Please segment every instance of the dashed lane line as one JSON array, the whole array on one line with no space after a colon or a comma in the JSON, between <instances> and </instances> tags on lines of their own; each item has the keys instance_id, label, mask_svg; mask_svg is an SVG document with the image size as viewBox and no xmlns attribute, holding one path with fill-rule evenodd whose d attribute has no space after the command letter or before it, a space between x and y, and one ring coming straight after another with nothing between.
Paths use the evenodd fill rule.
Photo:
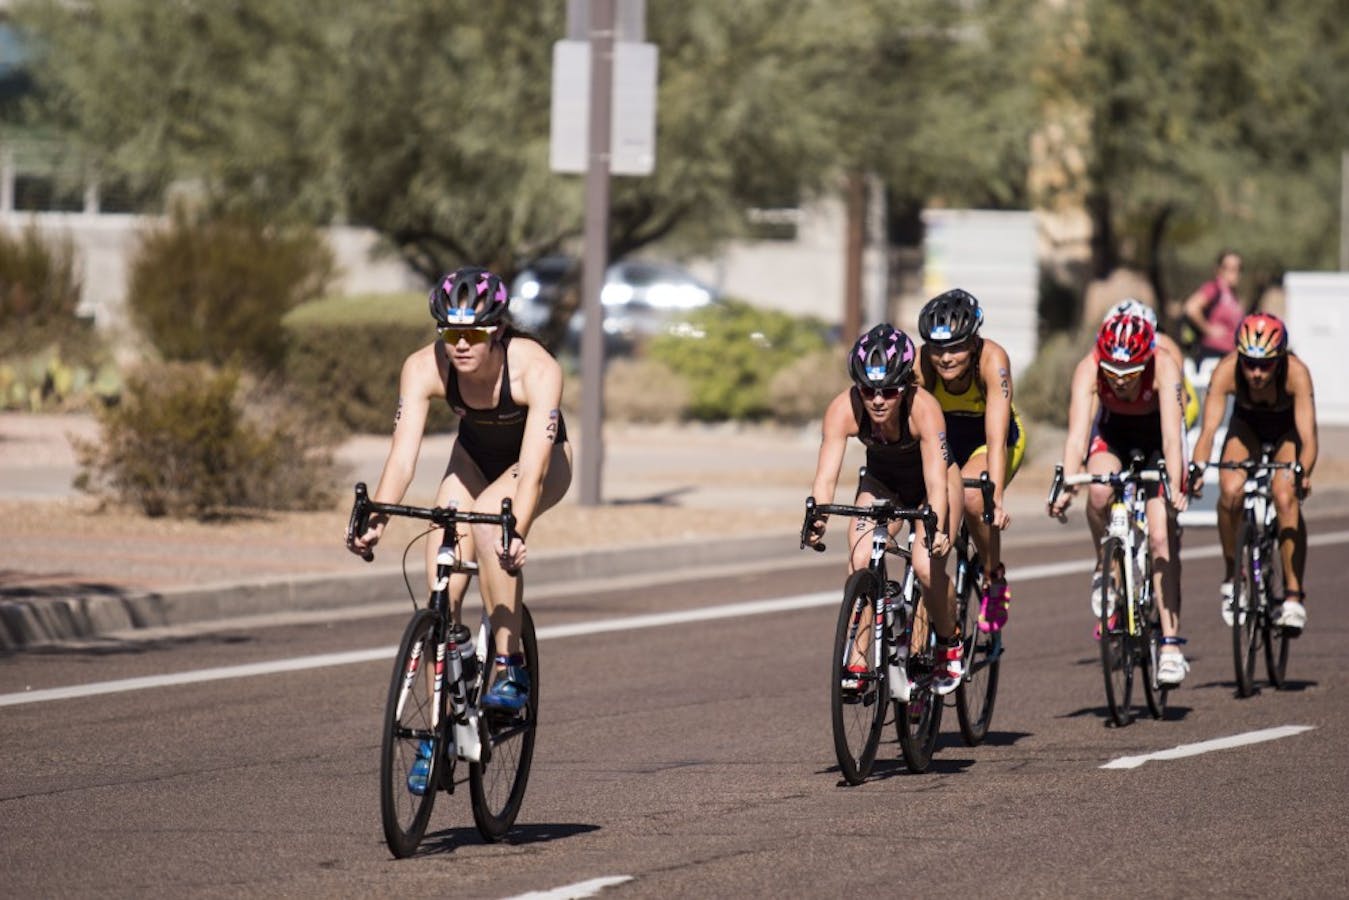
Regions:
<instances>
[{"instance_id":1,"label":"dashed lane line","mask_svg":"<svg viewBox=\"0 0 1349 900\"><path fill-rule=\"evenodd\" d=\"M1103 769L1135 769L1150 761L1173 760L1285 738L1311 730L1314 726L1288 725L1239 734L1180 746L1147 754L1117 758L1099 766Z\"/></svg>"}]
</instances>

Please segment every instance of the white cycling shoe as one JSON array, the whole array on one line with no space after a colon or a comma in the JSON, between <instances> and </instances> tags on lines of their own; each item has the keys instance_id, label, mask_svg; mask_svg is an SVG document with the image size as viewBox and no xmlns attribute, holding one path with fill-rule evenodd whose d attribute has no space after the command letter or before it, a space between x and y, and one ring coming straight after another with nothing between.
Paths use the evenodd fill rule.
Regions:
<instances>
[{"instance_id":1,"label":"white cycling shoe","mask_svg":"<svg viewBox=\"0 0 1349 900\"><path fill-rule=\"evenodd\" d=\"M1300 631L1306 627L1307 613L1304 605L1298 601L1289 599L1282 603L1276 623L1281 628Z\"/></svg>"},{"instance_id":2,"label":"white cycling shoe","mask_svg":"<svg viewBox=\"0 0 1349 900\"><path fill-rule=\"evenodd\" d=\"M1178 687L1183 681L1189 671L1189 664L1182 652L1177 649L1164 649L1159 656L1157 672L1157 681L1159 685L1168 689Z\"/></svg>"},{"instance_id":3,"label":"white cycling shoe","mask_svg":"<svg viewBox=\"0 0 1349 900\"><path fill-rule=\"evenodd\" d=\"M1239 610L1234 618L1234 588L1233 581L1225 581L1220 585L1221 613L1223 622L1229 627L1234 626L1234 619L1239 619L1241 624L1245 624L1245 608Z\"/></svg>"}]
</instances>

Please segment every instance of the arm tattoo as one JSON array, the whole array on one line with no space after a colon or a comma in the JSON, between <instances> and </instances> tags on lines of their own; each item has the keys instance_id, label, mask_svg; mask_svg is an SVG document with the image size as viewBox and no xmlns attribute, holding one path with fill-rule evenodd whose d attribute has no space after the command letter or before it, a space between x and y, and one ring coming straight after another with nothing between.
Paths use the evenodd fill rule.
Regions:
<instances>
[{"instance_id":1,"label":"arm tattoo","mask_svg":"<svg viewBox=\"0 0 1349 900\"><path fill-rule=\"evenodd\" d=\"M1181 409L1183 411L1186 405L1183 386L1178 381L1175 386L1175 392L1178 405Z\"/></svg>"},{"instance_id":2,"label":"arm tattoo","mask_svg":"<svg viewBox=\"0 0 1349 900\"><path fill-rule=\"evenodd\" d=\"M948 467L953 461L947 440L945 431L938 432L938 436L943 458Z\"/></svg>"},{"instance_id":3,"label":"arm tattoo","mask_svg":"<svg viewBox=\"0 0 1349 900\"><path fill-rule=\"evenodd\" d=\"M999 368L998 372L1000 379L1000 387L1002 395L1005 399L1010 399L1010 376L1007 368Z\"/></svg>"},{"instance_id":4,"label":"arm tattoo","mask_svg":"<svg viewBox=\"0 0 1349 900\"><path fill-rule=\"evenodd\" d=\"M394 425L397 426L401 419L404 401L400 395L397 405L394 417Z\"/></svg>"},{"instance_id":5,"label":"arm tattoo","mask_svg":"<svg viewBox=\"0 0 1349 900\"><path fill-rule=\"evenodd\" d=\"M552 409L548 415L548 422L546 426L546 432L550 443L555 443L557 436L559 426L560 412L558 409Z\"/></svg>"}]
</instances>

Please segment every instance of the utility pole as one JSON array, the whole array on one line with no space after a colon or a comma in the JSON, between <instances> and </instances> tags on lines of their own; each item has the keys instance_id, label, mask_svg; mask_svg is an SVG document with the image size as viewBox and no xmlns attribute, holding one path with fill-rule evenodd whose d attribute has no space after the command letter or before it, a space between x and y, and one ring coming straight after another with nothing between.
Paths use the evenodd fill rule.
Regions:
<instances>
[{"instance_id":1,"label":"utility pole","mask_svg":"<svg viewBox=\"0 0 1349 900\"><path fill-rule=\"evenodd\" d=\"M582 412L580 482L580 503L584 506L598 506L601 502L601 480L604 454L602 429L604 361L602 291L608 259L608 229L610 206L611 119L615 0L590 0L589 42L590 46L588 157L585 185L585 206L583 288L584 323L581 346Z\"/></svg>"},{"instance_id":2,"label":"utility pole","mask_svg":"<svg viewBox=\"0 0 1349 900\"><path fill-rule=\"evenodd\" d=\"M867 187L865 177L859 172L853 172L847 175L845 188L846 228L844 303L841 342L849 347L862 331L862 282L863 260L866 232L866 204Z\"/></svg>"},{"instance_id":3,"label":"utility pole","mask_svg":"<svg viewBox=\"0 0 1349 900\"><path fill-rule=\"evenodd\" d=\"M1340 203L1341 207L1339 264L1340 270L1349 272L1349 150L1344 150L1342 154L1341 164L1341 194Z\"/></svg>"}]
</instances>

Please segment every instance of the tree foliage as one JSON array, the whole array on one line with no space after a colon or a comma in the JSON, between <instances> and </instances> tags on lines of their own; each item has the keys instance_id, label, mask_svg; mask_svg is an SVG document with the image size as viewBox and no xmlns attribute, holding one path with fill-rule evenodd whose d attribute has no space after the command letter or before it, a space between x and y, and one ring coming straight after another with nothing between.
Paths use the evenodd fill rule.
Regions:
<instances>
[{"instance_id":1,"label":"tree foliage","mask_svg":"<svg viewBox=\"0 0 1349 900\"><path fill-rule=\"evenodd\" d=\"M1332 267L1340 153L1349 143L1349 31L1342 26L1349 14L1346 0L1298 0L1277 4L1261 0L1203 0L1182 4L1151 0L1128 4L1086 0L1055 54L1048 83L1052 100L1084 111L1085 184L1072 187L1083 192L1095 229L1094 270L1102 276L1124 262L1149 271L1159 298L1185 293L1198 273L1207 271L1219 246L1240 246L1252 268L1269 276L1288 267Z\"/></svg>"}]
</instances>

